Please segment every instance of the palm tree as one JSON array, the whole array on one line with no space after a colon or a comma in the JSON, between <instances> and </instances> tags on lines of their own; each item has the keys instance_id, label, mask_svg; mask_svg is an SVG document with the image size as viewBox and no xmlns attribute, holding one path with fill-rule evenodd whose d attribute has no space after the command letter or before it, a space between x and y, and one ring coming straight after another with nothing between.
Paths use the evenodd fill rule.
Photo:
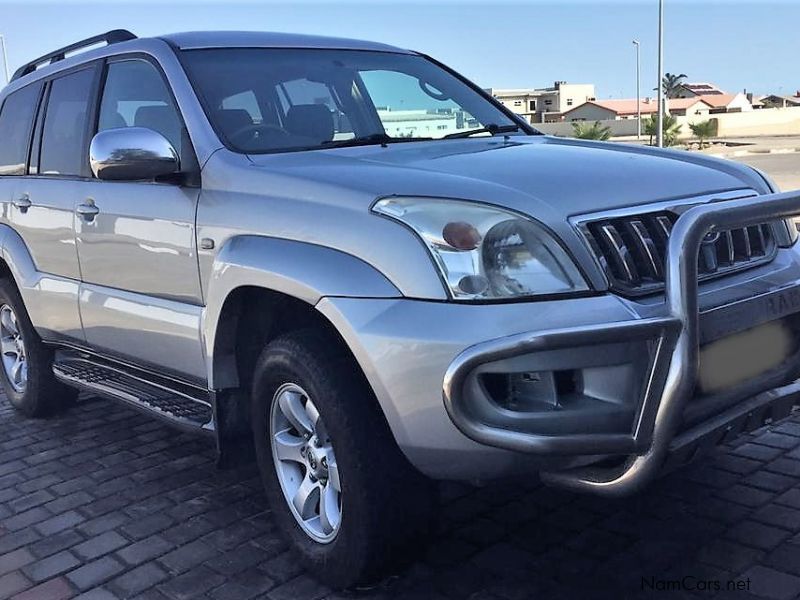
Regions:
<instances>
[{"instance_id":1,"label":"palm tree","mask_svg":"<svg viewBox=\"0 0 800 600\"><path fill-rule=\"evenodd\" d=\"M683 81L688 76L685 74L681 74L677 75L669 73L665 73L662 80L662 88L664 95L668 98L673 98L677 97L678 90Z\"/></svg>"},{"instance_id":2,"label":"palm tree","mask_svg":"<svg viewBox=\"0 0 800 600\"><path fill-rule=\"evenodd\" d=\"M672 146L676 144L679 133L680 134L682 127L677 121L676 117L665 113L663 123L663 142L665 146ZM657 129L657 115L652 115L643 121L645 133L650 136L650 145L653 145L653 139L656 135Z\"/></svg>"},{"instance_id":3,"label":"palm tree","mask_svg":"<svg viewBox=\"0 0 800 600\"><path fill-rule=\"evenodd\" d=\"M701 151L704 147L707 139L716 135L716 122L712 120L704 121L689 125L692 132L699 140L699 144Z\"/></svg>"},{"instance_id":4,"label":"palm tree","mask_svg":"<svg viewBox=\"0 0 800 600\"><path fill-rule=\"evenodd\" d=\"M610 127L601 125L599 121L597 121L590 125L588 123L576 121L572 123L575 138L604 141L609 139L611 135L611 131Z\"/></svg>"}]
</instances>

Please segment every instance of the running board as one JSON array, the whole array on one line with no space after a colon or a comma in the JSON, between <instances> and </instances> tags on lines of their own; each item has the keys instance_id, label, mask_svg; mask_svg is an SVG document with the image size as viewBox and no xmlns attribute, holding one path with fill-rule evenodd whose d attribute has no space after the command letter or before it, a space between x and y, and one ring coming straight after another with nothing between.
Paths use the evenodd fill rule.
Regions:
<instances>
[{"instance_id":1,"label":"running board","mask_svg":"<svg viewBox=\"0 0 800 600\"><path fill-rule=\"evenodd\" d=\"M169 382L140 371L110 364L104 361L71 354L57 356L53 366L53 372L56 378L68 385L79 388L87 392L122 401L135 408L160 418L180 428L206 433L213 433L215 429L211 404L207 396L203 399L201 390L190 390L189 386Z\"/></svg>"}]
</instances>

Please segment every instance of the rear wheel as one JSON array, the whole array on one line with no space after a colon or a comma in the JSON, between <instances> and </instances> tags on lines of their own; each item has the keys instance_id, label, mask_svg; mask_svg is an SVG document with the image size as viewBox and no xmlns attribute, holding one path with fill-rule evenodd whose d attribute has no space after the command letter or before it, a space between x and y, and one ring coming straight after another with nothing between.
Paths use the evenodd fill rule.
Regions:
<instances>
[{"instance_id":1,"label":"rear wheel","mask_svg":"<svg viewBox=\"0 0 800 600\"><path fill-rule=\"evenodd\" d=\"M275 339L264 349L255 369L253 405L253 429L258 460L271 508L280 527L298 551L309 574L333 587L344 588L377 580L388 570L398 568L417 551L430 526L434 508L430 482L413 470L395 444L390 431L364 379L336 344L312 331L301 331Z\"/></svg>"},{"instance_id":2,"label":"rear wheel","mask_svg":"<svg viewBox=\"0 0 800 600\"><path fill-rule=\"evenodd\" d=\"M71 405L79 392L58 382L52 372L53 351L45 346L32 326L21 297L13 281L4 277L0 282L0 356L2 364L0 371L0 380L12 406L28 417L44 417L55 413Z\"/></svg>"}]
</instances>

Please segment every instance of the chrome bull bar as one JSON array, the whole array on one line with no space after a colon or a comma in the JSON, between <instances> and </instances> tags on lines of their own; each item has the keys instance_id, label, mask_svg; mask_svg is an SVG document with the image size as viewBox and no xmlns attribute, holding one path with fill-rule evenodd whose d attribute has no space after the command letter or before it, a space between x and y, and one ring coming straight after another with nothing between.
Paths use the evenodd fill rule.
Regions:
<instances>
[{"instance_id":1,"label":"chrome bull bar","mask_svg":"<svg viewBox=\"0 0 800 600\"><path fill-rule=\"evenodd\" d=\"M655 477L667 457L670 443L678 430L684 406L693 392L698 372L699 346L698 260L702 239L710 232L754 225L800 214L800 190L733 200L711 201L688 210L676 221L669 239L666 260L665 314L659 317L640 319L604 325L510 336L468 348L453 361L444 378L443 391L445 407L453 422L465 435L480 443L543 455L585 454L590 455L615 454L630 455L619 467L588 466L569 470L541 473L546 483L564 488L610 496L622 496L636 491ZM601 342L609 339L624 340L656 330L658 343L639 412L630 435L614 434L548 436L491 427L470 417L463 392L466 379L476 366L505 357L555 347L567 347L571 344Z\"/></svg>"}]
</instances>

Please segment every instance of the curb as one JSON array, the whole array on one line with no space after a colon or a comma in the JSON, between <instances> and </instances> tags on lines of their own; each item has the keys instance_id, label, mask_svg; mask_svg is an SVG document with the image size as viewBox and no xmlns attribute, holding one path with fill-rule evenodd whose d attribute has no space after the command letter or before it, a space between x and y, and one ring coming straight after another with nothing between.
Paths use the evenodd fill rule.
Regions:
<instances>
[{"instance_id":1,"label":"curb","mask_svg":"<svg viewBox=\"0 0 800 600\"><path fill-rule=\"evenodd\" d=\"M725 153L709 153L706 155L718 158L731 158L752 155L779 154L787 154L800 152L800 147L793 147L791 148L763 149L737 150Z\"/></svg>"}]
</instances>

